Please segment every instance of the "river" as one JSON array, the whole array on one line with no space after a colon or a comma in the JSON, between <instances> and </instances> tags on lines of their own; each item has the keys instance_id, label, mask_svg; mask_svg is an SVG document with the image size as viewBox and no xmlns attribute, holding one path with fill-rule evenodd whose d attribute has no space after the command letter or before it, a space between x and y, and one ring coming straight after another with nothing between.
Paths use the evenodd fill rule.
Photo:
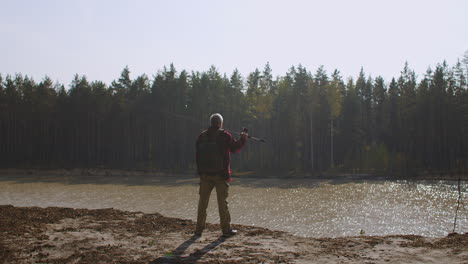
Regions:
<instances>
[{"instance_id":1,"label":"river","mask_svg":"<svg viewBox=\"0 0 468 264\"><path fill-rule=\"evenodd\" d=\"M278 230L286 231L299 236L325 237L356 236L363 232L367 235L413 234L433 237L444 236L452 231L458 196L457 183L448 181L401 181L367 180L347 181L339 180L235 178L230 188L229 205L233 223L258 226ZM0 204L5 205L47 207L51 206L94 209L101 208L111 208L149 213L157 212L169 217L175 217L195 220L198 200L198 179L191 177L108 176L104 177L38 176L0 176ZM463 233L468 231L468 211L466 206L468 195L468 181L462 183L462 203L459 208L456 232ZM218 223L218 216L215 192L213 190L208 211L208 222Z\"/></svg>"}]
</instances>

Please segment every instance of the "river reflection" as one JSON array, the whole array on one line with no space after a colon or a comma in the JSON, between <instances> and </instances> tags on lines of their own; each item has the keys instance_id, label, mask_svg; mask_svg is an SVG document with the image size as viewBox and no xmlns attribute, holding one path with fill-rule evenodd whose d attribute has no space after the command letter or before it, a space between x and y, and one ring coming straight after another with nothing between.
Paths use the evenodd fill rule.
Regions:
<instances>
[{"instance_id":1,"label":"river reflection","mask_svg":"<svg viewBox=\"0 0 468 264\"><path fill-rule=\"evenodd\" d=\"M457 198L458 194L456 182L438 181L334 181L299 179L290 180L280 179L268 179L236 178L231 185L229 203L233 223L259 226L277 230L287 231L295 235L321 237L355 236L360 234L361 229L368 235L413 234L428 236L443 236L452 231ZM27 176L14 177L0 176L0 204L9 204L17 206L36 206L45 207L52 206L82 208L112 208L130 211L140 211L148 213L158 212L166 216L191 219L195 221L198 195L198 179L188 177L100 177L61 177ZM468 232L468 213L465 205L468 194L468 182L462 182L462 203L460 207L456 231L460 233ZM215 195L213 191L208 210L208 222L217 223L218 219Z\"/></svg>"}]
</instances>

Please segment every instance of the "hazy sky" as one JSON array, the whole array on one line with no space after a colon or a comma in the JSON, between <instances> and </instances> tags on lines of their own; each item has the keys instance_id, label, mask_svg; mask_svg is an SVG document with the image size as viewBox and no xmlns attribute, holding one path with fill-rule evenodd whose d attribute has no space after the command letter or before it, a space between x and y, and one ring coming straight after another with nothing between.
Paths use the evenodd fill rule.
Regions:
<instances>
[{"instance_id":1,"label":"hazy sky","mask_svg":"<svg viewBox=\"0 0 468 264\"><path fill-rule=\"evenodd\" d=\"M244 0L240 1L204 0L183 1L169 0L158 1L74 0L0 0L0 71L1 75L18 73L27 74L39 82L45 75L68 86L75 74L86 75L89 80L101 80L108 83L117 78L124 67L128 64L133 78L144 73L150 77L165 66L173 62L177 70L204 71L214 64L221 72L230 75L236 67L245 76L257 68L262 69L268 61L275 75L283 75L291 66L301 64L313 73L322 64L329 74L335 68L339 69L345 79L349 76L356 77L362 65L367 75L382 75L387 82L393 76L398 77L406 60L419 76L430 66L434 66L445 59L452 66L468 48L468 0L394 0L390 1L368 0L277 1L269 0Z\"/></svg>"}]
</instances>

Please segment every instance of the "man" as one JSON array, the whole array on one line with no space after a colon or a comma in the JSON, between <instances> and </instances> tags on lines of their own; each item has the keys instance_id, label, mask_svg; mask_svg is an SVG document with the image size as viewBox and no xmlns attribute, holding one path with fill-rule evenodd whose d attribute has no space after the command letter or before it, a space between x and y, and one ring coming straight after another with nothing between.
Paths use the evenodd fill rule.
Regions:
<instances>
[{"instance_id":1,"label":"man","mask_svg":"<svg viewBox=\"0 0 468 264\"><path fill-rule=\"evenodd\" d=\"M202 132L199 136L196 143L196 153L197 171L200 177L199 201L198 208L197 224L195 234L200 237L206 225L206 210L208 205L211 192L215 187L216 189L221 228L223 236L231 236L236 234L237 230L230 229L230 216L227 199L229 188L228 182L231 182L230 157L230 153L237 153L245 144L248 137L247 133L242 132L239 140L235 140L230 133L222 129L223 119L219 112L210 116L210 127Z\"/></svg>"}]
</instances>

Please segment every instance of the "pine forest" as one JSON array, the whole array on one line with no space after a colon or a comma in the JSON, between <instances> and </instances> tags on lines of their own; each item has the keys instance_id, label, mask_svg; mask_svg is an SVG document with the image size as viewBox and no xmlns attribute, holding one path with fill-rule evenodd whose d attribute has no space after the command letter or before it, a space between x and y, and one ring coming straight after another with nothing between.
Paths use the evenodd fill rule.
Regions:
<instances>
[{"instance_id":1,"label":"pine forest","mask_svg":"<svg viewBox=\"0 0 468 264\"><path fill-rule=\"evenodd\" d=\"M218 112L224 116L224 128L236 131L247 126L250 135L266 139L266 143L250 140L242 152L233 156L233 172L250 171L261 173L320 175L331 173L353 173L395 175L409 177L419 174L448 174L464 172L468 159L468 58L452 66L444 62L418 76L406 63L400 75L390 80L368 76L362 68L356 78L344 78L337 69L329 74L321 67L312 72L300 65L291 67L283 76L274 76L268 63L260 70L256 70L244 77L236 69L231 75L220 73L215 66L204 72L179 71L171 64L150 77L143 75L132 78L128 67L124 68L119 77L109 85L101 81L91 81L77 74L68 86L54 82L47 76L39 82L21 74L0 76L0 168L101 168L172 172L195 172L195 141L200 132L208 126L210 114Z\"/></svg>"}]
</instances>

